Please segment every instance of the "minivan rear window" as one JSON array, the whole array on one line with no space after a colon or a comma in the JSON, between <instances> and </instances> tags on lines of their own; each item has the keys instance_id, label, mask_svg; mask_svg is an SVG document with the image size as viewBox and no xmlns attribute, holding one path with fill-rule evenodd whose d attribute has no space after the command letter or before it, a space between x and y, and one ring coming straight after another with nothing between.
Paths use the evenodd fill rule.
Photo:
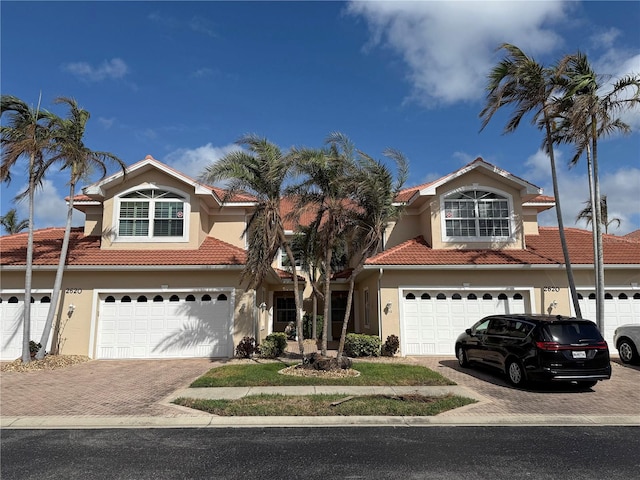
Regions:
<instances>
[{"instance_id":1,"label":"minivan rear window","mask_svg":"<svg viewBox=\"0 0 640 480\"><path fill-rule=\"evenodd\" d=\"M602 337L599 331L595 325L591 323L572 322L570 323L554 323L545 325L545 331L549 337L549 340L564 344L572 344L581 343L587 341L601 341Z\"/></svg>"}]
</instances>

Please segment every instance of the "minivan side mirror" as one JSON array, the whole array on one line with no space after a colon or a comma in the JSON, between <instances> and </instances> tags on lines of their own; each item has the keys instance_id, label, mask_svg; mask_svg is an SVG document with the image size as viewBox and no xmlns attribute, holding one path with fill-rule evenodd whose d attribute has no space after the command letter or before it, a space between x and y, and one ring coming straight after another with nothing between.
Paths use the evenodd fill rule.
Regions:
<instances>
[{"instance_id":1,"label":"minivan side mirror","mask_svg":"<svg viewBox=\"0 0 640 480\"><path fill-rule=\"evenodd\" d=\"M472 335L472 331L471 328L467 328L465 331L466 334L468 335Z\"/></svg>"}]
</instances>

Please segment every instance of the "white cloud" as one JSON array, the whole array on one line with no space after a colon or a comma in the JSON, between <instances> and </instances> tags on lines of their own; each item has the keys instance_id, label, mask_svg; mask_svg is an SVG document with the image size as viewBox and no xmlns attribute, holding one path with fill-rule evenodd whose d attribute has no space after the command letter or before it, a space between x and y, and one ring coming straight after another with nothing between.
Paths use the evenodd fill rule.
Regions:
<instances>
[{"instance_id":1,"label":"white cloud","mask_svg":"<svg viewBox=\"0 0 640 480\"><path fill-rule=\"evenodd\" d=\"M66 224L67 206L65 199L69 192L61 193L57 190L55 183L51 180L44 180L41 187L36 192L34 198L34 227L38 229L52 227L62 227ZM26 199L16 204L19 219L28 218L28 203ZM72 222L72 226L81 226L84 222L84 216L81 212L74 210ZM27 185L24 185L20 191L27 190Z\"/></svg>"},{"instance_id":2,"label":"white cloud","mask_svg":"<svg viewBox=\"0 0 640 480\"><path fill-rule=\"evenodd\" d=\"M371 31L371 45L382 44L401 54L409 69L409 79L413 87L413 99L426 105L441 103L449 104L459 101L475 100L482 95L486 76L495 62L495 48L505 42L515 44L528 53L534 55L557 48L563 41L547 27L553 22L562 22L570 3L560 1L508 2L446 2L442 1L416 2L375 2L349 2L347 12L366 18Z\"/></svg>"},{"instance_id":3,"label":"white cloud","mask_svg":"<svg viewBox=\"0 0 640 480\"><path fill-rule=\"evenodd\" d=\"M640 75L640 53L634 55L626 52L610 49L601 58L594 62L593 67L596 72L600 72L611 76L607 85L602 88L602 94L606 94L611 91L611 87L615 82L624 77L634 75ZM621 120L628 124L632 130L637 132L640 128L640 108L636 107L635 109L625 111L620 113ZM626 89L623 93L622 98L626 98L636 93L635 89Z\"/></svg>"},{"instance_id":4,"label":"white cloud","mask_svg":"<svg viewBox=\"0 0 640 480\"><path fill-rule=\"evenodd\" d=\"M621 235L640 228L640 204L637 200L640 189L640 168L628 167L623 167L615 171L600 172L600 193L607 196L608 213L609 219L618 218L622 221L620 228L616 228L614 223L609 233ZM568 169L561 157L561 152L556 152L556 160L562 212L565 227L587 228L585 222L576 223L576 218L589 199L589 187L585 163L581 162L574 168ZM545 195L554 196L548 156L539 150L526 161L527 172L525 178L543 188ZM542 213L539 217L540 225L557 226L556 210L553 209Z\"/></svg>"},{"instance_id":5,"label":"white cloud","mask_svg":"<svg viewBox=\"0 0 640 480\"><path fill-rule=\"evenodd\" d=\"M76 62L64 64L62 69L84 80L98 82L107 79L120 79L129 73L129 69L125 62L119 58L103 61L100 65L96 67L86 62Z\"/></svg>"},{"instance_id":6,"label":"white cloud","mask_svg":"<svg viewBox=\"0 0 640 480\"><path fill-rule=\"evenodd\" d=\"M240 150L239 146L232 144L221 147L214 147L210 142L206 145L192 149L179 149L172 152L165 156L163 162L191 177L197 179L208 165L214 163L232 151Z\"/></svg>"},{"instance_id":7,"label":"white cloud","mask_svg":"<svg viewBox=\"0 0 640 480\"><path fill-rule=\"evenodd\" d=\"M115 122L115 118L111 118L99 117L98 122L102 125L105 130L107 130L111 128Z\"/></svg>"}]
</instances>

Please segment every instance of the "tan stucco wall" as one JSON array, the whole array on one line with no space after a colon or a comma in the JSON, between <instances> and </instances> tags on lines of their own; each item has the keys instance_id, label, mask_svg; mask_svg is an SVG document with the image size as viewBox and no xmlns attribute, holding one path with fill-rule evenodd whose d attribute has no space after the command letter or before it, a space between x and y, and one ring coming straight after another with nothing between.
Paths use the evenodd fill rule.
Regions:
<instances>
[{"instance_id":1,"label":"tan stucco wall","mask_svg":"<svg viewBox=\"0 0 640 480\"><path fill-rule=\"evenodd\" d=\"M518 249L523 248L523 239L521 223L522 215L522 201L519 189L516 189L505 183L503 179L488 175L477 169L468 174L455 179L436 190L436 198L433 203L432 220L432 248L437 249L455 249L462 248L483 249L487 248ZM516 241L511 241L495 243L487 242L475 242L463 245L458 242L454 243L442 242L442 218L440 208L440 198L458 189L471 189L475 188L482 189L483 186L511 195L513 208L512 229L515 228L514 237Z\"/></svg>"},{"instance_id":2,"label":"tan stucco wall","mask_svg":"<svg viewBox=\"0 0 640 480\"><path fill-rule=\"evenodd\" d=\"M102 229L103 241L100 248L107 250L144 250L197 249L203 240L200 215L201 205L195 194L194 188L157 170L149 170L142 176L127 177L126 181L116 185L105 192L107 196L103 204L102 221ZM188 242L133 242L113 241L109 232L115 232L117 226L113 223L117 221L114 216L115 201L114 197L126 191L139 188L167 188L179 191L186 195L190 206L190 211L188 219ZM91 224L88 215L85 224L85 231L96 226Z\"/></svg>"},{"instance_id":3,"label":"tan stucco wall","mask_svg":"<svg viewBox=\"0 0 640 480\"><path fill-rule=\"evenodd\" d=\"M245 336L253 336L255 313L253 306L253 291L246 293L241 289L233 288L239 281L239 271L212 272L203 270L186 272L137 272L133 271L119 272L108 271L90 272L67 271L64 276L60 301L60 317L65 326L61 333L63 354L87 355L93 357L95 352L90 349L92 322L98 321L99 299L95 293L101 291L143 291L166 292L191 290L224 289L235 291L235 321L233 327L233 342L234 346ZM24 272L2 272L2 289L24 288ZM35 272L33 278L33 288L51 290L54 282L54 272ZM69 304L73 304L76 309L65 324ZM94 345L97 340L97 322L93 339Z\"/></svg>"},{"instance_id":4,"label":"tan stucco wall","mask_svg":"<svg viewBox=\"0 0 640 480\"><path fill-rule=\"evenodd\" d=\"M245 249L245 240L243 233L246 225L245 222L246 218L244 210L236 210L226 213L212 212L210 223L210 229L208 234L213 237L241 248Z\"/></svg>"},{"instance_id":5,"label":"tan stucco wall","mask_svg":"<svg viewBox=\"0 0 640 480\"><path fill-rule=\"evenodd\" d=\"M463 283L470 284L465 290L472 291L483 290L479 287L503 289L526 289L533 286L531 313L549 313L567 315L574 315L565 269L556 268L546 270L524 268L510 271L464 270L419 271L403 270L385 270L380 282L380 304L382 308L382 330L380 335L383 340L392 334L400 336L400 305L402 300L400 288L427 289L449 291L455 290L464 291ZM607 270L605 274L607 289L628 288L634 283L640 285L640 272L637 268ZM593 269L578 267L574 272L577 289L594 288L594 276ZM391 303L391 310L385 313L384 305ZM360 291L364 288L365 282L359 284ZM555 303L555 307L549 311L550 306Z\"/></svg>"}]
</instances>

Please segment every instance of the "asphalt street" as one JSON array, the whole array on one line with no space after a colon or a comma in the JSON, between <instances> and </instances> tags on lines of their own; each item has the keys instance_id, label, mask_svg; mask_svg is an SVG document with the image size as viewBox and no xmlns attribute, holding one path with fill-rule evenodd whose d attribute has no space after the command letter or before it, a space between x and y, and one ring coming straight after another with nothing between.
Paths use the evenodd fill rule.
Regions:
<instances>
[{"instance_id":1,"label":"asphalt street","mask_svg":"<svg viewBox=\"0 0 640 480\"><path fill-rule=\"evenodd\" d=\"M416 428L398 427L171 429L3 430L1 439L2 459L0 474L3 480L50 479L135 479L139 480L154 479L306 479L481 479L504 480L521 479L582 479L636 478L640 467L640 427L433 427Z\"/></svg>"}]
</instances>

